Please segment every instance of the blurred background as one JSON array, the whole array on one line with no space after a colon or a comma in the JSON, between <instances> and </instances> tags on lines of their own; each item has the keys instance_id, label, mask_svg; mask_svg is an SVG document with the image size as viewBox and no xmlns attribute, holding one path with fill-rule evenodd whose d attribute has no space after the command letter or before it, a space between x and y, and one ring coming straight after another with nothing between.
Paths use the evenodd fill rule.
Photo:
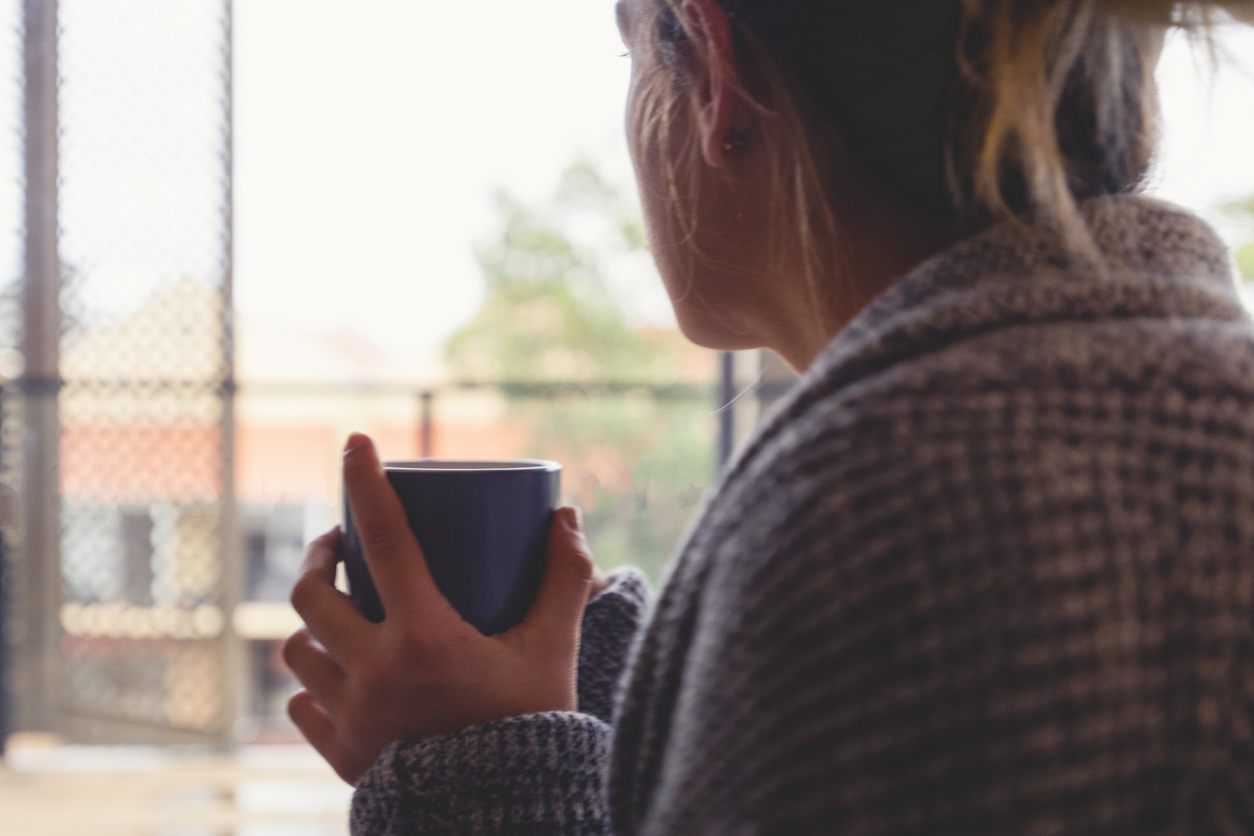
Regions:
<instances>
[{"instance_id":1,"label":"blurred background","mask_svg":"<svg viewBox=\"0 0 1254 836\"><path fill-rule=\"evenodd\" d=\"M580 507L601 565L639 564L656 580L717 470L792 379L769 353L717 354L691 346L679 334L646 250L620 123L629 70L608 0L450 3L393 0L0 0L0 749L0 808L6 834L343 834L348 792L301 742L283 714L294 684L278 645L300 622L286 602L305 544L340 520L339 449L349 431L371 433L387 459L551 457L564 463L563 492ZM1244 282L1254 275L1254 32L1225 29L1217 61L1173 36L1160 69L1166 139L1151 191L1206 216L1229 242Z\"/></svg>"}]
</instances>

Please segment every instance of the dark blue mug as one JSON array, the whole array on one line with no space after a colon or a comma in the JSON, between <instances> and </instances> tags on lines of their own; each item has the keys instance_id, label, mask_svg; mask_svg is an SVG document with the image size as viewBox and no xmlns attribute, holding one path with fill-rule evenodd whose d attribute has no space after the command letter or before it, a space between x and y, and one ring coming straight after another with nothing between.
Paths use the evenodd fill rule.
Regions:
<instances>
[{"instance_id":1,"label":"dark blue mug","mask_svg":"<svg viewBox=\"0 0 1254 836\"><path fill-rule=\"evenodd\" d=\"M521 621L534 602L543 572L548 534L559 498L561 465L553 461L523 460L482 462L428 460L384 463L386 476L398 496L437 586L463 618L486 635L500 634ZM345 560L351 598L366 618L378 624L385 614L367 567L353 523L346 492L344 500Z\"/></svg>"}]
</instances>

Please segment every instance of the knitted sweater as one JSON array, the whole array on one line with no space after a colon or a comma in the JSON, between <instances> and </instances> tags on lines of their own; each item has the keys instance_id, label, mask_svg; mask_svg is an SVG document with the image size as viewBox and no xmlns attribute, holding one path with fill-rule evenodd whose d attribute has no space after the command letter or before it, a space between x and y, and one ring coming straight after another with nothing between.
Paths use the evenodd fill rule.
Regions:
<instances>
[{"instance_id":1,"label":"knitted sweater","mask_svg":"<svg viewBox=\"0 0 1254 836\"><path fill-rule=\"evenodd\" d=\"M1085 208L1106 269L1079 267L1042 233L1007 223L964 240L901 279L844 328L720 480L673 562L663 590L633 644L610 725L601 706L510 719L440 738L389 747L356 791L351 824L356 834L604 834L658 836L781 834L1214 834L1254 832L1254 333L1237 299L1223 246L1201 220L1137 196L1093 200ZM581 665L611 663L640 602L620 589L589 605Z\"/></svg>"}]
</instances>

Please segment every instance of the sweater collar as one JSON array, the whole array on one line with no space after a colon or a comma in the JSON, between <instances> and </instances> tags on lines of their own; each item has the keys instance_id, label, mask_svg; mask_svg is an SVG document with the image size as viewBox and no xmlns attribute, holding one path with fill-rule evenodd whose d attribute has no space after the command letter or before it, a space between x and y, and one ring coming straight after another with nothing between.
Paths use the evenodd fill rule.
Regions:
<instances>
[{"instance_id":1,"label":"sweater collar","mask_svg":"<svg viewBox=\"0 0 1254 836\"><path fill-rule=\"evenodd\" d=\"M1146 318L1200 318L1228 322L1249 321L1236 292L1224 244L1204 221L1176 206L1138 196L1113 196L1087 200L1081 207L1103 266L1069 256L1056 236L1020 223L1003 222L961 241L915 268L872 302L833 339L796 386L762 424L731 473L753 457L754 451L811 402L896 364L982 334L1012 326L1051 322Z\"/></svg>"}]
</instances>

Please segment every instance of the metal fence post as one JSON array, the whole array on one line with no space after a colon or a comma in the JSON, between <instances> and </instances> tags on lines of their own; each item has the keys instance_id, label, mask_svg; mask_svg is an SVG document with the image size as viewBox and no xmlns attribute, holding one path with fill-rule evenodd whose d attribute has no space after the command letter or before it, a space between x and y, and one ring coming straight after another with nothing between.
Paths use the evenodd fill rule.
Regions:
<instances>
[{"instance_id":1,"label":"metal fence post","mask_svg":"<svg viewBox=\"0 0 1254 836\"><path fill-rule=\"evenodd\" d=\"M733 454L735 443L735 407L734 403L737 394L735 376L735 354L731 352L722 352L720 356L720 367L721 371L719 393L719 463L720 467L727 463Z\"/></svg>"},{"instance_id":2,"label":"metal fence post","mask_svg":"<svg viewBox=\"0 0 1254 836\"><path fill-rule=\"evenodd\" d=\"M235 492L235 400L237 388L235 376L235 324L233 296L234 268L234 33L233 0L224 0L224 95L225 123L223 141L223 160L225 172L222 310L223 324L222 362L224 372L222 413L222 480L220 500L220 543L224 582L223 607L228 625L225 651L224 706L229 713L223 726L223 744L230 745L235 742L234 722L247 715L251 694L248 678L248 648L245 641L234 629L232 616L244 596L245 572L242 543Z\"/></svg>"},{"instance_id":3,"label":"metal fence post","mask_svg":"<svg viewBox=\"0 0 1254 836\"><path fill-rule=\"evenodd\" d=\"M59 648L60 540L58 467L59 421L58 413L61 267L58 249L58 11L57 0L24 0L25 260L22 345L26 368L19 382L24 399L23 546L17 585L21 592L23 633L14 667L14 692L20 695L15 727L25 730L54 730L56 723L56 679Z\"/></svg>"},{"instance_id":4,"label":"metal fence post","mask_svg":"<svg viewBox=\"0 0 1254 836\"><path fill-rule=\"evenodd\" d=\"M8 646L9 640L7 599L8 595L8 587L5 581L8 569L4 529L0 526L0 757L4 756L8 736L10 732L10 708L11 702L8 669Z\"/></svg>"},{"instance_id":5,"label":"metal fence post","mask_svg":"<svg viewBox=\"0 0 1254 836\"><path fill-rule=\"evenodd\" d=\"M428 459L433 457L433 392L426 390L421 393L420 415L421 414L419 454L421 459Z\"/></svg>"},{"instance_id":6,"label":"metal fence post","mask_svg":"<svg viewBox=\"0 0 1254 836\"><path fill-rule=\"evenodd\" d=\"M10 630L8 598L10 585L7 583L9 567L5 536L7 527L10 522L8 515L9 508L5 506L4 486L0 484L0 757L4 757L8 735L11 729L11 712L12 699L10 694L9 657ZM0 386L0 432L3 428L3 416L4 387ZM3 460L4 446L0 443L0 474L4 469Z\"/></svg>"}]
</instances>

